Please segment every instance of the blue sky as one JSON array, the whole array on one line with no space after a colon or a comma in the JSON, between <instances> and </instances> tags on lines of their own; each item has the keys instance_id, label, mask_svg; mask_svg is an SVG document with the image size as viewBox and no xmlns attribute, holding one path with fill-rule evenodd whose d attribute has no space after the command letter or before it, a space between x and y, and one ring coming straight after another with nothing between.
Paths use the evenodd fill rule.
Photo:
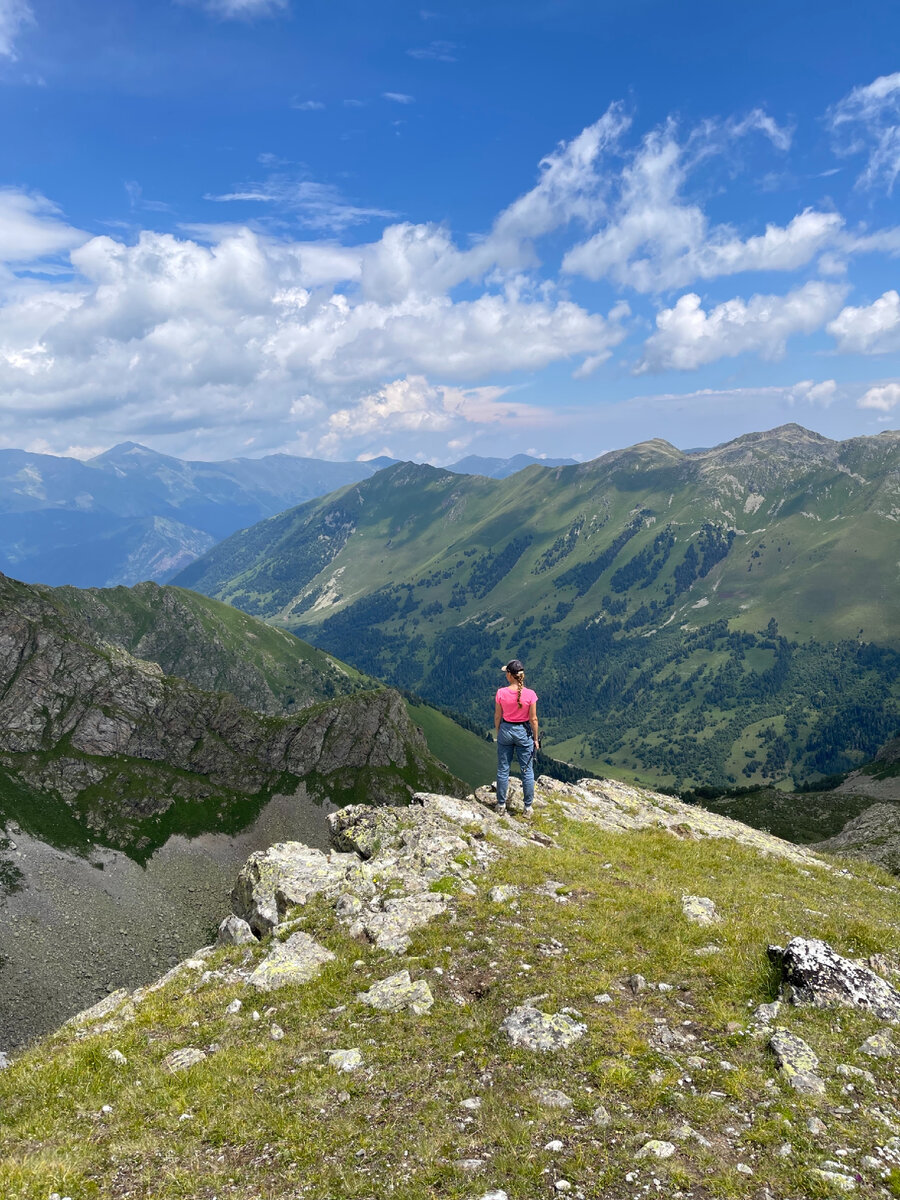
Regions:
<instances>
[{"instance_id":1,"label":"blue sky","mask_svg":"<svg viewBox=\"0 0 900 1200\"><path fill-rule=\"evenodd\" d=\"M317 5L284 0L0 0L0 445L85 455L129 438L184 457L216 458L281 450L337 459L388 453L446 463L469 453L589 456L656 435L688 448L793 420L838 438L900 426L899 164L900 156L900 14L891 3L668 4L655 0L455 3L446 6L346 0Z\"/></svg>"}]
</instances>

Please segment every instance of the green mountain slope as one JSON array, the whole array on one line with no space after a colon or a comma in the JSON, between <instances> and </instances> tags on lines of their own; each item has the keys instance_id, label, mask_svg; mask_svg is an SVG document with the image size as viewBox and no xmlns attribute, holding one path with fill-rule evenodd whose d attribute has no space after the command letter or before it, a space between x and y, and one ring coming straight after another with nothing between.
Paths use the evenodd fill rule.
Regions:
<instances>
[{"instance_id":1,"label":"green mountain slope","mask_svg":"<svg viewBox=\"0 0 900 1200\"><path fill-rule=\"evenodd\" d=\"M149 582L131 588L91 589L40 589L57 607L88 627L97 637L143 659L157 663L166 674L184 678L203 690L231 692L246 707L273 714L291 713L309 705L378 684L358 671L291 635L230 606L193 592Z\"/></svg>"},{"instance_id":2,"label":"green mountain slope","mask_svg":"<svg viewBox=\"0 0 900 1200\"><path fill-rule=\"evenodd\" d=\"M481 721L488 721L501 663L514 653L528 661L556 756L607 772L668 785L758 783L846 770L866 760L900 726L900 607L897 603L897 520L900 515L900 433L836 443L793 424L688 455L661 441L647 442L579 466L529 469L499 482L406 463L236 534L182 573L177 582L284 625L365 671Z\"/></svg>"}]
</instances>

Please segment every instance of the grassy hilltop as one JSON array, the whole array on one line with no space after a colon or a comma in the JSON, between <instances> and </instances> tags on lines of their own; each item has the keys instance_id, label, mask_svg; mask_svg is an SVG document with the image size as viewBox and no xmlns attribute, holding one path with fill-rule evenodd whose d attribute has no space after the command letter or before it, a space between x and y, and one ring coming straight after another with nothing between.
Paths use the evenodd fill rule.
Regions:
<instances>
[{"instance_id":1,"label":"grassy hilltop","mask_svg":"<svg viewBox=\"0 0 900 1200\"><path fill-rule=\"evenodd\" d=\"M868 760L900 724L900 607L896 603L899 434L834 442L796 426L787 426L689 455L657 439L572 468L534 467L499 482L406 463L236 534L178 576L178 582L283 625L368 672L487 724L500 664L514 653L528 660L556 755L608 773L674 786L767 784L848 770Z\"/></svg>"},{"instance_id":2,"label":"grassy hilltop","mask_svg":"<svg viewBox=\"0 0 900 1200\"><path fill-rule=\"evenodd\" d=\"M704 836L692 816L657 809L670 828L627 829L632 816L653 800L623 790L607 806L620 813L617 831L590 819L564 791L541 794L536 833L510 819L465 818L462 852L447 844L445 872L430 886L450 907L416 932L402 957L360 942L323 896L284 914L285 928L257 945L219 948L187 963L162 986L62 1031L24 1053L0 1078L4 1130L0 1191L6 1200L43 1200L53 1192L80 1200L369 1200L472 1199L501 1187L512 1200L663 1195L677 1199L831 1197L853 1186L860 1197L900 1195L900 1099L895 1057L871 1057L859 1047L885 1023L859 1010L782 1007L776 1024L805 1040L819 1058L823 1095L801 1095L778 1072L768 1044L770 1028L754 1022L755 1007L774 1000L777 981L765 947L796 935L820 937L854 958L880 954L881 971L900 969L896 881L875 867L855 863L849 872L757 836L753 845L734 827L723 836ZM313 981L262 994L246 984L246 974L288 932L305 931L335 956ZM511 1045L500 1026L515 1006L530 1002L547 1012L567 1012L587 1030L567 1049L542 1053ZM427 1014L375 1012L358 995L403 968L429 988L435 1002ZM722 922L707 929L684 918L681 897L699 891L714 901ZM359 1050L359 1068L345 1074L328 1057L349 1047ZM197 1065L171 1070L169 1054L193 1047ZM388 867L379 879L377 850L372 862L378 894L395 895ZM640 1152L651 1141L668 1143L667 1159Z\"/></svg>"}]
</instances>

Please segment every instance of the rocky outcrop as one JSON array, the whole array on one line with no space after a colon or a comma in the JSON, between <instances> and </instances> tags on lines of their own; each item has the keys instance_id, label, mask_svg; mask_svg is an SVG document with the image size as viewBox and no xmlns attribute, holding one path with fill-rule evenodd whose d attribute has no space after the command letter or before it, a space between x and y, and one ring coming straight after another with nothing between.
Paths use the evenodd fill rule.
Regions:
<instances>
[{"instance_id":1,"label":"rocky outcrop","mask_svg":"<svg viewBox=\"0 0 900 1200\"><path fill-rule=\"evenodd\" d=\"M85 626L72 625L55 604L51 591L27 587L0 576L0 761L34 788L52 793L86 813L95 835L119 846L135 835L135 826L166 811L177 799L200 802L229 794L236 800L284 789L285 780L314 776L330 781L328 789L349 798L364 784L368 799L387 804L407 801L414 787L438 783L452 791L458 786L430 755L423 737L410 721L400 695L388 690L360 694L308 709L294 719L264 718L241 707L230 694L203 692L116 647L97 642Z\"/></svg>"}]
</instances>

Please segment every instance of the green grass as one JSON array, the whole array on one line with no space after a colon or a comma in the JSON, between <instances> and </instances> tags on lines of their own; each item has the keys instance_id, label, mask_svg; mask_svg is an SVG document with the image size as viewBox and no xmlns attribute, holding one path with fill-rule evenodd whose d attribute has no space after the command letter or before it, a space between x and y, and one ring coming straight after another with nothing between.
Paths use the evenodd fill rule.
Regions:
<instances>
[{"instance_id":1,"label":"green grass","mask_svg":"<svg viewBox=\"0 0 900 1200\"><path fill-rule=\"evenodd\" d=\"M514 1198L551 1197L555 1179L564 1178L590 1197L631 1197L658 1177L662 1196L744 1197L764 1185L777 1198L830 1194L809 1172L842 1148L852 1147L851 1166L890 1136L871 1109L897 1105L897 1076L892 1063L861 1058L855 1049L880 1023L859 1012L785 1009L782 1022L809 1042L820 1057L829 1095L822 1101L797 1097L779 1081L764 1042L747 1034L748 1008L773 997L775 984L765 945L799 934L826 938L841 952L862 955L897 947L897 888L886 873L854 863L852 879L824 870L809 871L722 840L683 840L655 831L618 835L568 822L550 809L537 822L559 846L507 849L473 896L459 895L451 913L416 934L408 956L396 959L353 942L321 901L300 910L304 927L337 955L314 983L261 996L213 977L203 985L195 973L147 998L130 1026L80 1041L66 1030L30 1050L0 1076L4 1133L0 1188L4 1200L44 1200L53 1190L77 1200L359 1199L363 1197L464 1200L501 1186ZM563 1053L544 1055L513 1049L498 1028L510 1008L537 994L544 1010L577 1009L588 1027L588 1036ZM436 1005L426 1017L380 1014L356 1003L356 993L404 966L431 985ZM648 1166L633 1157L647 1136L664 1137L677 1124L688 1123L714 1144L680 1143L675 1158ZM680 915L684 891L709 894L726 919L714 931L688 924ZM207 1061L173 1077L160 1067L164 1056L176 1047L218 1045ZM689 1047L661 1052L648 1043L658 1019L697 1038ZM326 1051L359 1046L365 1069L340 1076L325 1063ZM833 1069L842 1061L864 1066L877 1080L844 1094ZM543 1108L531 1093L535 1087L561 1088L574 1099L569 1113ZM515 883L523 889L516 903L491 904L486 893L496 883ZM674 990L631 993L622 982L635 972ZM242 961L243 949L218 950L208 967ZM562 901L534 890L551 878L567 892ZM828 1134L813 1137L805 1128L812 1114L825 1120ZM600 1130L590 1115L602 1103L612 1123ZM239 1017L226 1018L224 1008L236 996L245 1002ZM115 1066L106 1055L115 1047L127 1056L127 1066ZM723 948L718 956L693 953L712 940ZM479 1095L482 1108L468 1113L458 1102ZM863 1196L877 1194L874 1180L864 1172ZM273 1020L286 1032L281 1042L268 1036ZM476 1157L483 1166L467 1172L457 1162ZM706 1064L690 1070L684 1060L693 1052ZM794 1146L790 1159L776 1153L785 1140ZM752 1166L752 1181L736 1171L738 1162ZM559 1153L544 1149L556 1137L564 1143ZM593 998L604 991L614 998L607 1006Z\"/></svg>"},{"instance_id":2,"label":"green grass","mask_svg":"<svg viewBox=\"0 0 900 1200\"><path fill-rule=\"evenodd\" d=\"M447 766L452 773L475 788L490 781L496 774L496 746L456 723L452 719L431 706L407 701L407 709L414 724L421 728L432 754Z\"/></svg>"}]
</instances>

